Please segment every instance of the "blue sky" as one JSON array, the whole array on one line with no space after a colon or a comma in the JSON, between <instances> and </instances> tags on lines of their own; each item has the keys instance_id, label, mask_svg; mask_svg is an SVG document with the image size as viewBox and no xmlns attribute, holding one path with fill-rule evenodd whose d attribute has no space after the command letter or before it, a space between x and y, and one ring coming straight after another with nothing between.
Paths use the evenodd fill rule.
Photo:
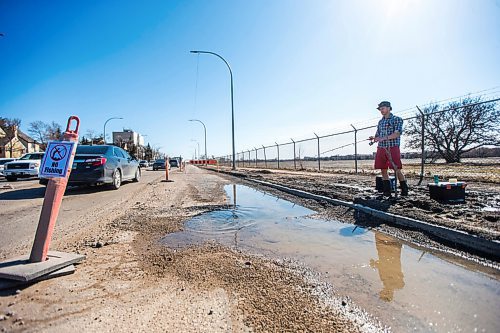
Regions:
<instances>
[{"instance_id":1,"label":"blue sky","mask_svg":"<svg viewBox=\"0 0 500 333\"><path fill-rule=\"evenodd\" d=\"M380 117L375 105L382 100L391 100L395 113L413 106L500 86L500 0L494 0L367 0L321 1L317 0L147 1L0 1L0 31L6 35L0 38L0 116L21 118L23 131L35 120L65 124L71 114L81 117L81 136L89 129L102 134L105 119L117 116L125 119L109 121L106 133L128 128L147 135L146 140L170 155L192 157L198 141L203 151L203 129L201 124L186 121L192 118L201 119L207 126L208 155L225 155L231 152L231 114L229 73L223 62L214 56L189 54L194 49L211 51L222 55L231 65L234 76L234 94L236 150L240 151L271 144L310 137L348 129L351 123L362 125ZM350 135L325 142L325 149L348 142ZM359 151L368 152L374 148L363 145Z\"/></svg>"}]
</instances>

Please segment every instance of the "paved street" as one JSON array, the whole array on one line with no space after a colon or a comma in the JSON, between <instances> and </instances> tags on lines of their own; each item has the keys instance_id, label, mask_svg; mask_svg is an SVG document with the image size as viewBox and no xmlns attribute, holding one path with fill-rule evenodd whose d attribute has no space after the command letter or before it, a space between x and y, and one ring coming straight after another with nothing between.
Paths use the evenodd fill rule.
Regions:
<instances>
[{"instance_id":1,"label":"paved street","mask_svg":"<svg viewBox=\"0 0 500 333\"><path fill-rule=\"evenodd\" d=\"M102 186L85 188L70 188L66 191L56 225L53 239L56 241L65 235L69 235L76 232L83 226L93 225L98 220L111 218L131 204L135 195L143 190L148 183L165 176L164 172L147 170L142 172L142 178L139 183L125 182L122 187L115 191ZM46 186L39 185L38 179L28 179L8 183L3 177L0 181L0 259L14 255L25 254L26 250L30 250L38 222Z\"/></svg>"}]
</instances>

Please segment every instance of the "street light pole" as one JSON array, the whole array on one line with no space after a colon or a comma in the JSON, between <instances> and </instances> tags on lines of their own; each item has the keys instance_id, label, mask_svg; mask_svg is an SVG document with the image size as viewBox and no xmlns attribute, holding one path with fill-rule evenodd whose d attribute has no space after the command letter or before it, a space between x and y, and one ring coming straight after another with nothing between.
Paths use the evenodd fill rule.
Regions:
<instances>
[{"instance_id":1,"label":"street light pole","mask_svg":"<svg viewBox=\"0 0 500 333\"><path fill-rule=\"evenodd\" d=\"M103 139L105 145L106 143L106 126L109 121L115 119L124 119L121 117L112 117L108 119L107 119L105 123L104 124L104 128L103 137L104 135Z\"/></svg>"},{"instance_id":2,"label":"street light pole","mask_svg":"<svg viewBox=\"0 0 500 333\"><path fill-rule=\"evenodd\" d=\"M196 119L190 119L189 121L195 122L194 121L198 122L202 124L204 128L204 135L205 151L205 159L208 159L207 150L207 144L206 131L206 127L204 123L200 120Z\"/></svg>"},{"instance_id":3,"label":"street light pole","mask_svg":"<svg viewBox=\"0 0 500 333\"><path fill-rule=\"evenodd\" d=\"M143 142L142 147L142 159L145 159L145 147L144 143L146 142ZM144 138L145 137L150 135L147 134L143 134L140 136L142 136L144 141L145 141ZM140 143L139 141L139 146L141 146Z\"/></svg>"},{"instance_id":4,"label":"street light pole","mask_svg":"<svg viewBox=\"0 0 500 333\"><path fill-rule=\"evenodd\" d=\"M198 147L198 158L200 154L200 146L198 141L193 139L191 139L191 141L196 142Z\"/></svg>"},{"instance_id":5,"label":"street light pole","mask_svg":"<svg viewBox=\"0 0 500 333\"><path fill-rule=\"evenodd\" d=\"M233 87L233 76L231 68L227 61L221 56L219 54L212 52L206 51L192 50L191 53L200 54L211 54L221 59L227 66L229 70L230 75L231 89L231 97L232 119L232 170L236 170L235 161L235 155L236 157L235 149L235 145L234 124L234 108Z\"/></svg>"}]
</instances>

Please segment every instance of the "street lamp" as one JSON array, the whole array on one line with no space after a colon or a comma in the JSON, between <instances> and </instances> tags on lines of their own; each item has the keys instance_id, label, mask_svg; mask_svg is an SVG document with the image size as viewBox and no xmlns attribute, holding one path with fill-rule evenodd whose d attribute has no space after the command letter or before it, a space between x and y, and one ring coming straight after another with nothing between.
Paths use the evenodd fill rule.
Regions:
<instances>
[{"instance_id":1,"label":"street lamp","mask_svg":"<svg viewBox=\"0 0 500 333\"><path fill-rule=\"evenodd\" d=\"M216 53L207 51L192 50L191 53L200 54L210 54L215 56L221 59L227 66L229 70L231 82L231 97L232 119L232 150L233 154L232 155L232 170L236 170L235 161L235 155L236 157L235 148L234 123L234 109L233 88L233 76L232 71L229 64L228 63L223 57Z\"/></svg>"},{"instance_id":2,"label":"street lamp","mask_svg":"<svg viewBox=\"0 0 500 333\"><path fill-rule=\"evenodd\" d=\"M139 147L141 147L142 154L142 158L145 159L145 142L144 137L149 136L148 134L143 134L141 135L143 140L142 147L141 146L140 141L141 141L139 138Z\"/></svg>"},{"instance_id":3,"label":"street lamp","mask_svg":"<svg viewBox=\"0 0 500 333\"><path fill-rule=\"evenodd\" d=\"M121 117L112 117L108 119L107 119L105 123L104 124L104 130L103 134L104 138L103 139L105 140L103 140L106 145L106 126L109 121L115 119L124 119Z\"/></svg>"},{"instance_id":4,"label":"street lamp","mask_svg":"<svg viewBox=\"0 0 500 333\"><path fill-rule=\"evenodd\" d=\"M198 141L194 139L191 139L191 141L196 142L198 147L198 158L200 154L200 146Z\"/></svg>"},{"instance_id":5,"label":"street lamp","mask_svg":"<svg viewBox=\"0 0 500 333\"><path fill-rule=\"evenodd\" d=\"M200 120L196 119L190 119L189 121L195 122L194 121L198 122L202 124L204 128L204 135L205 151L205 159L208 159L207 151L207 147L206 132L206 127L204 123Z\"/></svg>"}]
</instances>

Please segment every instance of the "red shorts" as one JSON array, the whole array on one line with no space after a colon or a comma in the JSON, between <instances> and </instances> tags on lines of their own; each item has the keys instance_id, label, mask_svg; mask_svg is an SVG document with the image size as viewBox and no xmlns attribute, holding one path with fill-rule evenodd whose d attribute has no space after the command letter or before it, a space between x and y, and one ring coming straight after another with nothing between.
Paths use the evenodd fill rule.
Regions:
<instances>
[{"instance_id":1,"label":"red shorts","mask_svg":"<svg viewBox=\"0 0 500 333\"><path fill-rule=\"evenodd\" d=\"M400 150L398 146L392 147L378 147L377 150L374 167L376 169L387 169L389 168L394 169L390 161L389 156L389 151L390 149L390 154L394 163L398 169L402 169L402 165L400 155Z\"/></svg>"}]
</instances>

